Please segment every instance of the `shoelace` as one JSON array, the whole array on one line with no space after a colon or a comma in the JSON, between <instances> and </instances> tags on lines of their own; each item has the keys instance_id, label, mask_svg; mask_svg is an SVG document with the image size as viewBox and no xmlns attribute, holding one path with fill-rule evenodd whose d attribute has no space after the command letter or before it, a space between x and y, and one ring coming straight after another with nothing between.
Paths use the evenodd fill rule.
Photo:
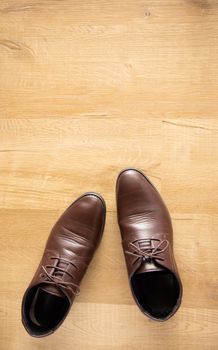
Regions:
<instances>
[{"instance_id":1,"label":"shoelace","mask_svg":"<svg viewBox=\"0 0 218 350\"><path fill-rule=\"evenodd\" d=\"M165 240L159 241L158 245L154 248L151 247L151 243L152 239L145 239L143 240L139 240L134 243L129 243L129 245L128 246L132 248L132 252L127 250L124 252L135 257L135 259L132 264L134 265L140 258L143 261L148 261L154 259L162 261L166 260L162 257L158 255L162 253L167 249L169 245L169 241ZM145 248L140 248L140 244L144 245L142 244L144 243L145 244ZM136 243L137 244L139 245L137 247Z\"/></svg>"},{"instance_id":2,"label":"shoelace","mask_svg":"<svg viewBox=\"0 0 218 350\"><path fill-rule=\"evenodd\" d=\"M41 274L41 277L47 277L46 283L48 283L56 286L61 289L66 289L71 291L75 296L79 295L80 291L80 289L78 285L72 282L67 281L63 281L62 278L58 277L55 275L59 272L61 272L61 277L65 274L69 275L72 279L74 278L72 274L67 271L66 270L70 263L72 265L78 270L78 268L75 264L76 260L73 262L67 259L54 256L50 258L58 260L58 263L62 262L68 265L66 267L65 269L58 266L51 265L47 265L43 266L42 264L42 268L45 274ZM51 273L47 272L47 268L51 268L55 270Z\"/></svg>"}]
</instances>

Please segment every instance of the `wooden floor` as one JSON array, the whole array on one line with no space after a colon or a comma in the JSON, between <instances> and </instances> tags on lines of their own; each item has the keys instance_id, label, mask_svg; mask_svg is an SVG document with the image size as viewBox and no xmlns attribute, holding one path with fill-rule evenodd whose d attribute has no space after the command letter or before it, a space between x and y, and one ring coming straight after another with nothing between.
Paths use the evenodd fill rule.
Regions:
<instances>
[{"instance_id":1,"label":"wooden floor","mask_svg":"<svg viewBox=\"0 0 218 350\"><path fill-rule=\"evenodd\" d=\"M125 0L1 0L0 5L0 249L1 268L0 279L0 349L5 350L105 350L123 350L218 349L218 150L218 2L214 0ZM117 175L120 170L128 166L142 169L160 190L171 212L174 228L174 248L184 287L184 296L182 306L177 314L166 323L158 323L144 317L133 302L128 285L116 216L114 189ZM20 318L20 307L22 296L38 264L50 229L60 214L77 196L86 191L95 191L104 196L107 204L107 219L104 237L81 287L81 292L64 324L54 335L41 339L31 338L23 329Z\"/></svg>"}]
</instances>

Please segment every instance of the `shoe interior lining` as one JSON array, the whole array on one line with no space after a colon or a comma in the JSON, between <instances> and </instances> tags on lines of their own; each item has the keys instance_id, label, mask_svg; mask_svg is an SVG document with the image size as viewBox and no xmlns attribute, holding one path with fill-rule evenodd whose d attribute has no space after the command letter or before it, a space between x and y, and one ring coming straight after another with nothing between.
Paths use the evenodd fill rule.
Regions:
<instances>
[{"instance_id":1,"label":"shoe interior lining","mask_svg":"<svg viewBox=\"0 0 218 350\"><path fill-rule=\"evenodd\" d=\"M180 291L178 280L172 272L168 270L161 271L154 271L136 274L134 274L131 280L132 284L132 288L138 302L141 307L149 314L153 317L159 319L165 319L173 310L177 303L179 297Z\"/></svg>"},{"instance_id":2,"label":"shoe interior lining","mask_svg":"<svg viewBox=\"0 0 218 350\"><path fill-rule=\"evenodd\" d=\"M28 291L26 296L25 301L23 308L23 316L25 323L27 327L34 335L39 336L55 328L67 314L70 305L67 297L63 298L53 295L36 286L32 288Z\"/></svg>"}]
</instances>

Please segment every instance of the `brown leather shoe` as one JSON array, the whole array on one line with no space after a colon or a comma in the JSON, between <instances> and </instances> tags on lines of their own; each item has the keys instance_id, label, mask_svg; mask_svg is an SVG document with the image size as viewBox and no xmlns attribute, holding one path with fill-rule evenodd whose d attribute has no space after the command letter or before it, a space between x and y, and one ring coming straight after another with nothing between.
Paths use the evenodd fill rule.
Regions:
<instances>
[{"instance_id":1,"label":"brown leather shoe","mask_svg":"<svg viewBox=\"0 0 218 350\"><path fill-rule=\"evenodd\" d=\"M118 220L120 228L124 253L127 267L132 294L137 304L143 313L155 320L161 321L169 319L176 311L180 306L182 294L182 285L178 273L173 253L173 233L171 221L168 211L158 192L147 178L140 171L133 169L128 169L121 172L117 180L117 198Z\"/></svg>"},{"instance_id":2,"label":"brown leather shoe","mask_svg":"<svg viewBox=\"0 0 218 350\"><path fill-rule=\"evenodd\" d=\"M42 259L36 272L29 286L24 295L22 305L22 321L25 328L31 336L42 337L51 334L61 325L68 313L76 295L79 293L79 286L89 264L100 241L104 228L106 208L105 203L101 196L94 193L86 193L77 199L61 216L53 228L48 239Z\"/></svg>"}]
</instances>

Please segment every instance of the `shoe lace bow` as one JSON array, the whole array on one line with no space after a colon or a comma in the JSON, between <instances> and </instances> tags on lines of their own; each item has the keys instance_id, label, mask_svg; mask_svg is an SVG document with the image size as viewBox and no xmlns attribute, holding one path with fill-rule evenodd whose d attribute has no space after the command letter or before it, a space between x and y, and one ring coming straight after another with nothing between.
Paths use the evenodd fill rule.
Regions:
<instances>
[{"instance_id":1,"label":"shoe lace bow","mask_svg":"<svg viewBox=\"0 0 218 350\"><path fill-rule=\"evenodd\" d=\"M166 260L161 256L160 255L164 252L165 252L169 245L169 241L167 240L158 240L159 242L156 247L151 247L152 241L158 241L155 239L156 240L148 239L141 239L143 240L139 240L129 243L128 246L131 250L125 250L125 254L126 253L134 257L136 257L135 258L132 263L133 264L140 260L145 262L154 259L162 261Z\"/></svg>"}]
</instances>

